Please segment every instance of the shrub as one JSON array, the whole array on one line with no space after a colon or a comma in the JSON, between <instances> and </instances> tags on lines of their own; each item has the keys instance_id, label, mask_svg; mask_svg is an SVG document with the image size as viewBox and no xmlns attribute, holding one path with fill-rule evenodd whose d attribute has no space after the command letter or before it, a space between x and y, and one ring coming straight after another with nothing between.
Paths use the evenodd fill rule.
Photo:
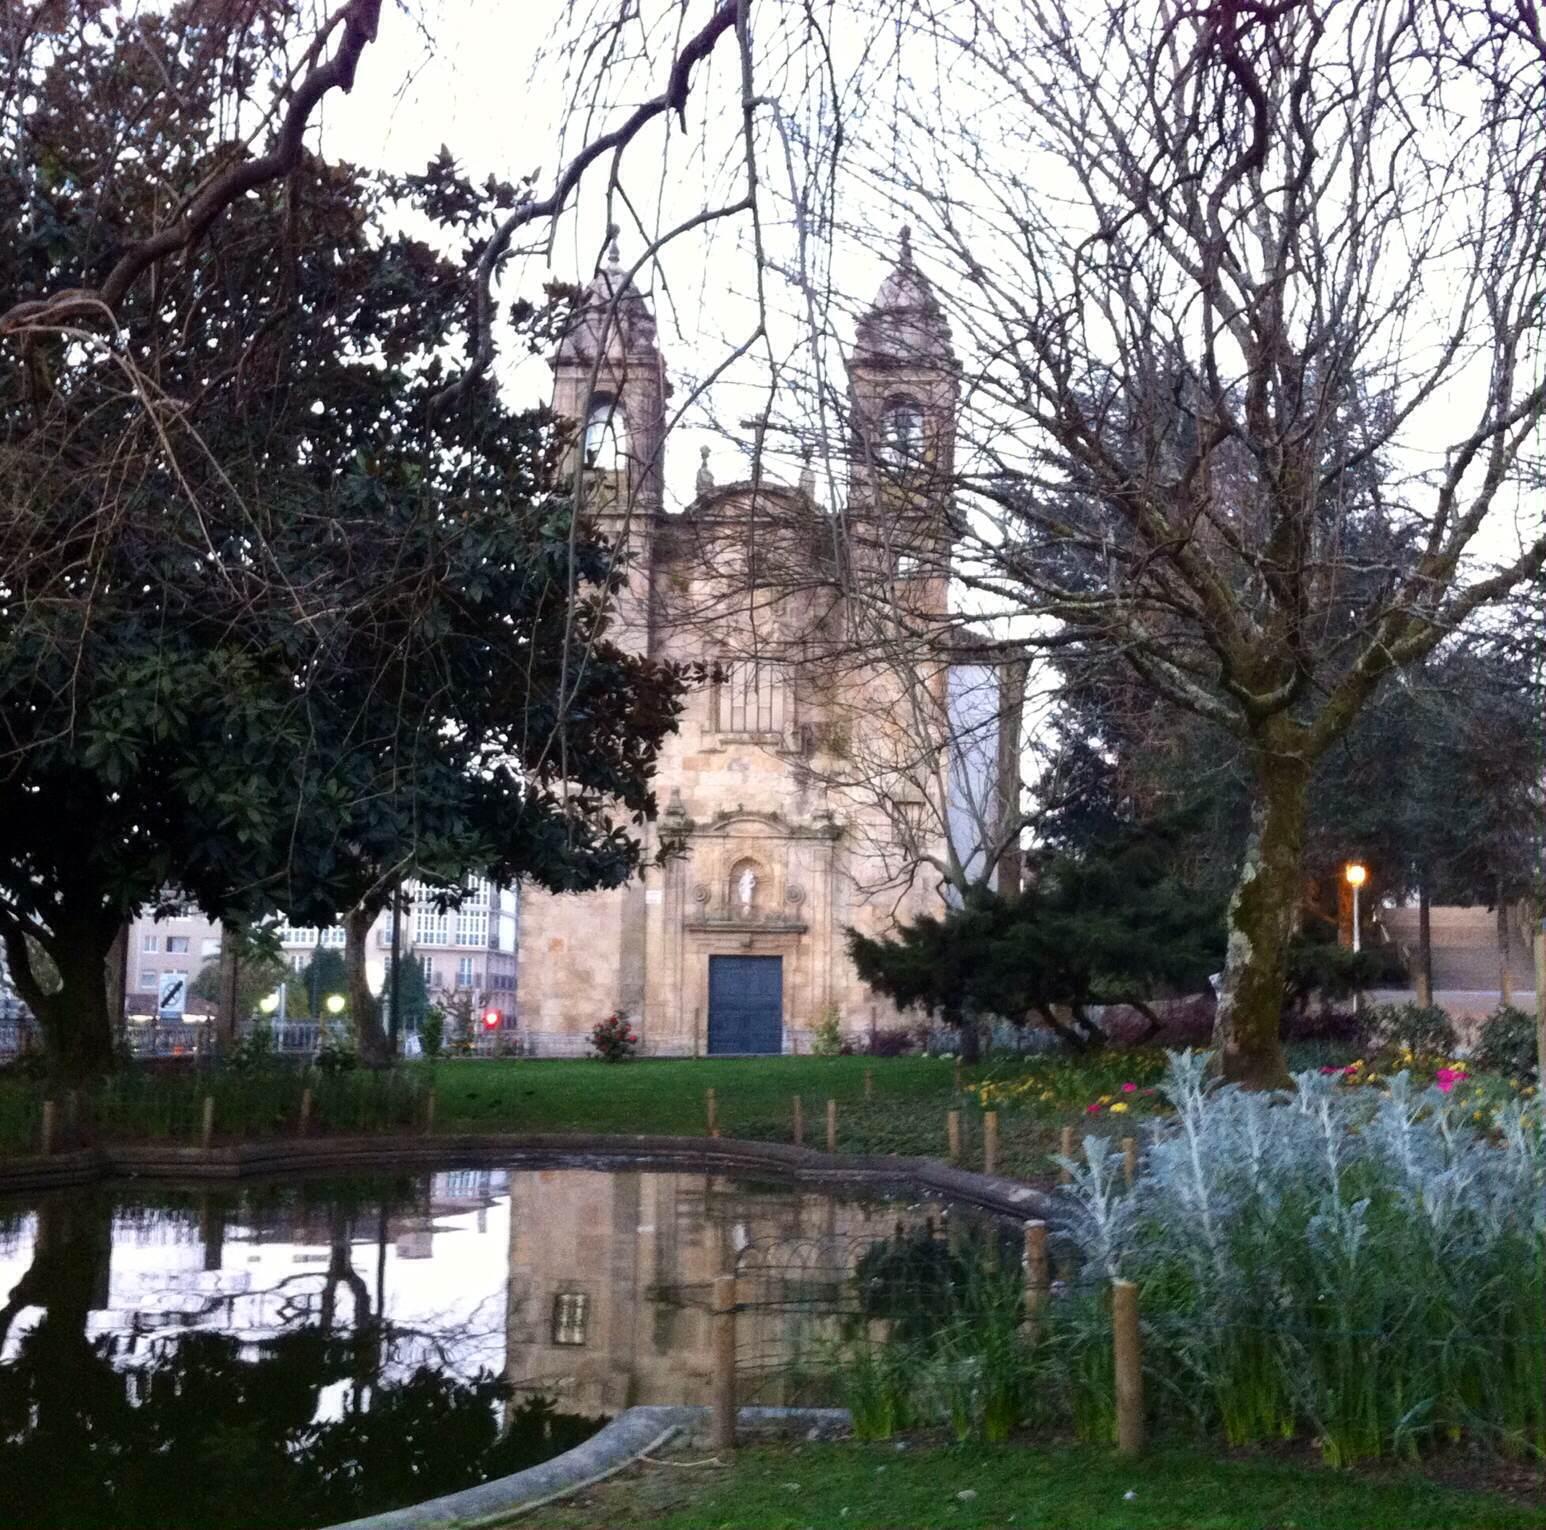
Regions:
<instances>
[{"instance_id":1,"label":"shrub","mask_svg":"<svg viewBox=\"0 0 1546 1530\"><path fill-rule=\"evenodd\" d=\"M1216 1002L1211 995L1193 995L1185 998L1159 1002L1154 1005L1161 1023L1160 1031L1152 1034L1148 1019L1139 1011L1127 1005L1110 1006L1098 1017L1110 1045L1119 1048L1151 1047L1159 1046L1174 1050L1205 1048L1211 1044L1214 1031Z\"/></svg>"},{"instance_id":2,"label":"shrub","mask_svg":"<svg viewBox=\"0 0 1546 1530\"><path fill-rule=\"evenodd\" d=\"M1357 1051L1365 1050L1370 1038L1368 1028L1362 1017L1347 1009L1322 1009L1312 1012L1291 1013L1285 1010L1280 1031L1282 1039L1289 1043L1324 1043Z\"/></svg>"},{"instance_id":3,"label":"shrub","mask_svg":"<svg viewBox=\"0 0 1546 1530\"><path fill-rule=\"evenodd\" d=\"M906 1027L881 1027L871 1032L866 1043L866 1052L868 1056L885 1058L904 1055L913 1050L915 1039L913 1031Z\"/></svg>"},{"instance_id":4,"label":"shrub","mask_svg":"<svg viewBox=\"0 0 1546 1530\"><path fill-rule=\"evenodd\" d=\"M1406 1051L1419 1056L1449 1056L1457 1046L1457 1035L1449 1015L1440 1006L1409 1003L1376 1006L1369 1012L1368 1027L1370 1037L1383 1047L1398 1051Z\"/></svg>"},{"instance_id":5,"label":"shrub","mask_svg":"<svg viewBox=\"0 0 1546 1530\"><path fill-rule=\"evenodd\" d=\"M635 1055L638 1038L622 1012L614 1012L611 1016L596 1025L591 1032L591 1046L602 1060L611 1063L627 1060Z\"/></svg>"},{"instance_id":6,"label":"shrub","mask_svg":"<svg viewBox=\"0 0 1546 1530\"><path fill-rule=\"evenodd\" d=\"M839 1055L843 1046L840 1012L835 1006L829 1005L822 1012L811 1031L811 1052L813 1056L826 1057Z\"/></svg>"},{"instance_id":7,"label":"shrub","mask_svg":"<svg viewBox=\"0 0 1546 1530\"><path fill-rule=\"evenodd\" d=\"M239 1072L257 1072L272 1066L278 1061L272 1030L267 1024L259 1023L235 1042L226 1060L229 1067Z\"/></svg>"},{"instance_id":8,"label":"shrub","mask_svg":"<svg viewBox=\"0 0 1546 1530\"><path fill-rule=\"evenodd\" d=\"M1472 1057L1479 1069L1503 1074L1521 1082L1535 1079L1538 1067L1536 1025L1534 1017L1513 1006L1499 1005L1481 1024Z\"/></svg>"},{"instance_id":9,"label":"shrub","mask_svg":"<svg viewBox=\"0 0 1546 1530\"><path fill-rule=\"evenodd\" d=\"M329 1031L322 1037L314 1061L318 1070L325 1074L334 1075L350 1071L358 1066L358 1054L352 1039L337 1031Z\"/></svg>"},{"instance_id":10,"label":"shrub","mask_svg":"<svg viewBox=\"0 0 1546 1530\"><path fill-rule=\"evenodd\" d=\"M424 1056L431 1059L439 1058L443 1050L445 1039L445 1017L443 1009L438 1005L432 1004L427 1009L420 1023L419 1030L420 1045Z\"/></svg>"}]
</instances>

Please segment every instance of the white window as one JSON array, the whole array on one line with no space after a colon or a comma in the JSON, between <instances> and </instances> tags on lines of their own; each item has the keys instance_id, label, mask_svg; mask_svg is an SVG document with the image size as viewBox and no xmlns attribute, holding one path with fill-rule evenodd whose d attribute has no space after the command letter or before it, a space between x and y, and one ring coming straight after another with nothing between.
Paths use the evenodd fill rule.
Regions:
<instances>
[{"instance_id":1,"label":"white window","mask_svg":"<svg viewBox=\"0 0 1546 1530\"><path fill-rule=\"evenodd\" d=\"M202 942L202 955L207 958L219 955L221 944L219 937L205 937Z\"/></svg>"},{"instance_id":2,"label":"white window","mask_svg":"<svg viewBox=\"0 0 1546 1530\"><path fill-rule=\"evenodd\" d=\"M552 1342L556 1345L585 1345L589 1303L588 1294L577 1292L562 1292L554 1296L552 1328Z\"/></svg>"},{"instance_id":3,"label":"white window","mask_svg":"<svg viewBox=\"0 0 1546 1530\"><path fill-rule=\"evenodd\" d=\"M723 666L725 676L721 689L719 705L720 731L745 734L781 733L783 726L783 692L782 679L777 666L759 660L739 660Z\"/></svg>"},{"instance_id":4,"label":"white window","mask_svg":"<svg viewBox=\"0 0 1546 1530\"><path fill-rule=\"evenodd\" d=\"M168 936L166 942L166 953L171 954L188 954L190 947L190 941L188 936Z\"/></svg>"},{"instance_id":5,"label":"white window","mask_svg":"<svg viewBox=\"0 0 1546 1530\"><path fill-rule=\"evenodd\" d=\"M475 987L475 975L473 965L473 958L466 956L458 958L456 974L456 987L463 989Z\"/></svg>"},{"instance_id":6,"label":"white window","mask_svg":"<svg viewBox=\"0 0 1546 1530\"><path fill-rule=\"evenodd\" d=\"M154 968L142 968L139 975L140 989L146 992L158 992L159 970Z\"/></svg>"},{"instance_id":7,"label":"white window","mask_svg":"<svg viewBox=\"0 0 1546 1530\"><path fill-rule=\"evenodd\" d=\"M609 395L594 395L587 415L583 443L584 460L587 467L613 472L625 464L628 446L626 420L618 401Z\"/></svg>"},{"instance_id":8,"label":"white window","mask_svg":"<svg viewBox=\"0 0 1546 1530\"><path fill-rule=\"evenodd\" d=\"M277 929L277 937L282 945L298 945L309 946L317 943L319 933L317 927L297 927L282 923Z\"/></svg>"},{"instance_id":9,"label":"white window","mask_svg":"<svg viewBox=\"0 0 1546 1530\"><path fill-rule=\"evenodd\" d=\"M476 879L469 884L469 890L457 912L456 919L456 945L485 947L488 943L490 884L483 879Z\"/></svg>"},{"instance_id":10,"label":"white window","mask_svg":"<svg viewBox=\"0 0 1546 1530\"><path fill-rule=\"evenodd\" d=\"M325 946L343 948L346 943L346 931L342 925L335 925L321 932L318 943Z\"/></svg>"},{"instance_id":11,"label":"white window","mask_svg":"<svg viewBox=\"0 0 1546 1530\"><path fill-rule=\"evenodd\" d=\"M154 953L159 951L159 934L152 932L146 932L142 938L142 951L146 953Z\"/></svg>"},{"instance_id":12,"label":"white window","mask_svg":"<svg viewBox=\"0 0 1546 1530\"><path fill-rule=\"evenodd\" d=\"M416 944L433 945L447 945L450 941L450 920L448 912L437 908L432 898L423 896L416 900L413 919L414 927L413 939Z\"/></svg>"}]
</instances>

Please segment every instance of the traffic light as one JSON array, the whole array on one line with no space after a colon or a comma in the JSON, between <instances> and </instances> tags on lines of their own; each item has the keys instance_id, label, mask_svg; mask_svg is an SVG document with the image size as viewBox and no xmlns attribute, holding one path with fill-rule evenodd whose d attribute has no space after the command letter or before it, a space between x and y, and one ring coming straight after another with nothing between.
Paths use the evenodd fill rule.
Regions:
<instances>
[{"instance_id":1,"label":"traffic light","mask_svg":"<svg viewBox=\"0 0 1546 1530\"><path fill-rule=\"evenodd\" d=\"M482 1023L485 1029L494 1030L500 1028L503 1019L502 1012L497 1008L491 1007L484 1010L482 1016Z\"/></svg>"}]
</instances>

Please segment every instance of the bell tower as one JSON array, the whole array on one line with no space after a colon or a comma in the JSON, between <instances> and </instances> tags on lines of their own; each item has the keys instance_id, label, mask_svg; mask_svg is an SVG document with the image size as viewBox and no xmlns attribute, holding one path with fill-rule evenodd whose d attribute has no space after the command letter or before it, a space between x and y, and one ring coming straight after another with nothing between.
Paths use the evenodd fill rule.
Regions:
<instances>
[{"instance_id":1,"label":"bell tower","mask_svg":"<svg viewBox=\"0 0 1546 1530\"><path fill-rule=\"evenodd\" d=\"M655 321L644 298L622 268L615 225L609 228L605 262L584 290L570 324L551 362L554 373L553 410L572 429L574 446L566 465L568 482L579 485L582 507L630 561L628 583L617 599L618 638L624 646L647 652L651 643L651 565L655 531L662 509L665 402L670 390L657 343Z\"/></svg>"},{"instance_id":2,"label":"bell tower","mask_svg":"<svg viewBox=\"0 0 1546 1530\"><path fill-rule=\"evenodd\" d=\"M959 390L959 364L952 349L949 324L930 284L915 265L909 228L901 229L899 259L857 324L856 342L848 364L851 423L850 535L856 566L879 576L911 581L916 597L932 608L944 609L953 536L950 517Z\"/></svg>"}]
</instances>

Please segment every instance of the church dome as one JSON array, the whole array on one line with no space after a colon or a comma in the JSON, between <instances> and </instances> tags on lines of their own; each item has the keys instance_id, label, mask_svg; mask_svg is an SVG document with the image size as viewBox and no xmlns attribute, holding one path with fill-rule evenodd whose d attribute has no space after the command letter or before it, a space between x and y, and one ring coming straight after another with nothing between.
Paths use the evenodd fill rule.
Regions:
<instances>
[{"instance_id":1,"label":"church dome","mask_svg":"<svg viewBox=\"0 0 1546 1530\"><path fill-rule=\"evenodd\" d=\"M556 362L592 362L600 356L617 358L656 350L656 324L644 298L622 270L615 225L609 229L609 244L605 263L585 288L555 357Z\"/></svg>"},{"instance_id":2,"label":"church dome","mask_svg":"<svg viewBox=\"0 0 1546 1530\"><path fill-rule=\"evenodd\" d=\"M863 363L901 365L953 363L949 324L932 287L913 262L910 229L902 228L899 261L881 285L869 310L857 322L855 360Z\"/></svg>"}]
</instances>

